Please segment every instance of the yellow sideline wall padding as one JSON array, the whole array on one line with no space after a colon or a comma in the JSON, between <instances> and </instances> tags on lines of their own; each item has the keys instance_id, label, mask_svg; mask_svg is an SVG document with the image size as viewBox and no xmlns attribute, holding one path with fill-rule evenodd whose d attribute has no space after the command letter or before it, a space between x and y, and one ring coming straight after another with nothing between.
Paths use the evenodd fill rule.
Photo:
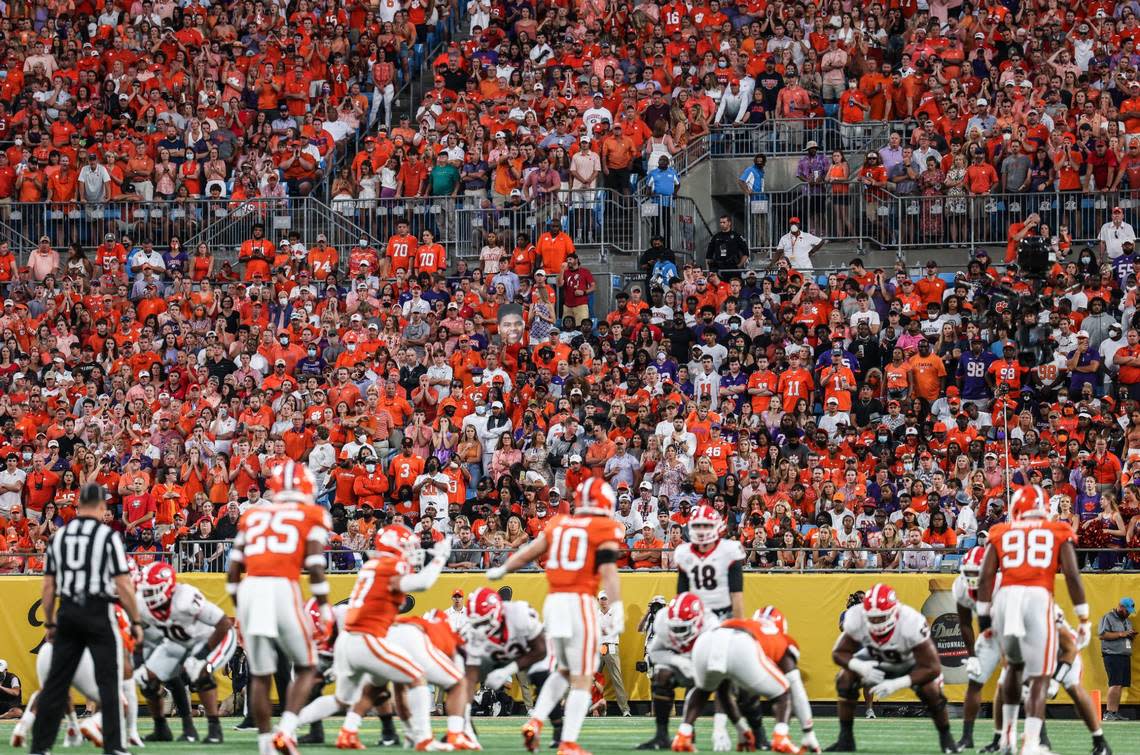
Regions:
<instances>
[{"instance_id":1,"label":"yellow sideline wall padding","mask_svg":"<svg viewBox=\"0 0 1140 755\"><path fill-rule=\"evenodd\" d=\"M834 667L829 654L839 632L839 619L849 593L868 589L878 578L891 584L901 601L923 611L932 625L932 634L943 660L947 697L956 702L964 697L964 649L949 588L952 575L901 574L747 574L744 581L746 614L768 604L777 606L787 618L790 632L802 649L800 664L811 700L835 700ZM8 610L0 612L0 648L28 692L39 687L35 673L35 654L43 638L39 577L12 577L0 579L0 590ZM669 599L675 594L676 576L672 572L622 573L622 588L627 624L619 646L625 684L631 700L649 700L648 678L633 667L642 658L644 636L635 631L650 599L659 593ZM1085 688L1106 691L1106 678L1095 630L1101 616L1126 596L1140 598L1140 580L1135 575L1119 574L1084 575L1093 624L1093 641L1083 653ZM488 584L481 573L459 574L444 574L430 591L414 595L408 610L419 613L450 606L450 595L456 588L466 591ZM541 611L547 585L544 576L537 572L512 575L494 586L507 598L527 601ZM233 607L224 590L223 574L181 574L178 579L201 589L207 598L232 614ZM354 575L330 575L331 601L345 601L353 585ZM1062 579L1058 578L1055 592L1071 623L1076 623ZM1124 703L1140 703L1140 668L1131 687L1124 692ZM219 678L221 696L229 695L228 679ZM1061 692L1055 702L1068 704L1067 696ZM993 681L983 693L992 698ZM895 697L906 700L911 693L903 691Z\"/></svg>"}]
</instances>

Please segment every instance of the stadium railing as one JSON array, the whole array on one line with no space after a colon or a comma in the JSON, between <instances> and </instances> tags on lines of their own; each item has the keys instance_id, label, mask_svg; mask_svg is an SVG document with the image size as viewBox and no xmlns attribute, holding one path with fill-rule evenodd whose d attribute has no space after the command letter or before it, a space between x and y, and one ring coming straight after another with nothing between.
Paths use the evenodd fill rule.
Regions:
<instances>
[{"instance_id":1,"label":"stadium railing","mask_svg":"<svg viewBox=\"0 0 1140 755\"><path fill-rule=\"evenodd\" d=\"M901 257L907 249L1005 246L1010 238L1010 228L1035 212L1054 238L1063 232L1077 244L1094 242L1116 206L1123 208L1125 221L1135 225L1140 219L1140 191L1070 192L1055 191L1016 193L903 195L853 182L828 185L811 191L805 183L784 191L754 195L748 202L748 241L752 248L774 248L787 231L789 218L798 217L805 230L824 239L897 250Z\"/></svg>"},{"instance_id":2,"label":"stadium railing","mask_svg":"<svg viewBox=\"0 0 1140 755\"><path fill-rule=\"evenodd\" d=\"M798 156L803 153L808 142L815 141L822 153L836 149L846 152L859 152L884 146L891 131L898 130L895 123L884 121L870 121L850 125L831 117L801 119L769 119L760 124L729 124L713 126L709 136L709 152L712 158L750 158L758 154L774 157Z\"/></svg>"},{"instance_id":3,"label":"stadium railing","mask_svg":"<svg viewBox=\"0 0 1140 755\"><path fill-rule=\"evenodd\" d=\"M807 547L779 549L745 547L748 558L745 570L756 573L771 572L893 572L937 573L956 572L965 548L898 548L889 550L870 548L832 548L824 550ZM231 540L184 540L176 543L172 551L140 551L130 553L142 567L154 561L166 561L182 572L220 572L225 571ZM1140 572L1140 550L1079 548L1077 552L1084 571ZM36 574L41 572L44 553L0 552L0 575ZM367 551L354 551L345 547L326 549L326 569L332 573L355 573L367 559ZM450 571L478 571L503 561L513 549L467 548L453 542L453 554L467 550L479 560L473 569L446 569ZM668 561L673 548L649 549L627 549L622 552L626 559L652 554ZM624 571L673 571L674 565L626 566L619 567ZM883 553L893 560L893 554L899 554L898 564L888 570L881 568ZM834 563L816 563L813 559L818 553L835 554ZM783 563L777 553L791 556L791 565Z\"/></svg>"},{"instance_id":4,"label":"stadium railing","mask_svg":"<svg viewBox=\"0 0 1140 755\"><path fill-rule=\"evenodd\" d=\"M201 243L207 244L218 262L237 262L237 248L252 235L253 225L263 224L266 237L275 242L297 229L308 246L323 232L332 247L350 247L364 236L380 246L395 232L397 220L406 219L417 236L426 228L457 258L477 259L487 232L527 233L533 243L545 229L547 220L556 218L578 246L597 245L606 250L635 255L648 247L651 237L660 233L684 258L695 259L695 251L704 248L713 231L693 200L683 195L666 200L643 194L622 194L606 189L559 191L534 200L510 199L504 202L466 195L375 199L335 198L327 203L314 196L239 200L205 199L142 202L74 203L12 203L0 205L0 240L7 241L17 254L35 247L40 237L46 235L55 249L63 250L74 242L91 249L101 243L107 233L136 244L147 238L163 249L176 236L189 254Z\"/></svg>"}]
</instances>

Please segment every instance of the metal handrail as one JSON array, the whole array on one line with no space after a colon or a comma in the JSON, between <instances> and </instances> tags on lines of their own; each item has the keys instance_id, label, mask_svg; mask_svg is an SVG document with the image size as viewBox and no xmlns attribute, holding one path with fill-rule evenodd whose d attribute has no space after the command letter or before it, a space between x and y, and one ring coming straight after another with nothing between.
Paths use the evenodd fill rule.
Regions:
<instances>
[{"instance_id":1,"label":"metal handrail","mask_svg":"<svg viewBox=\"0 0 1140 755\"><path fill-rule=\"evenodd\" d=\"M746 545L746 570L754 572L820 573L829 572L883 573L883 569L872 566L861 566L852 563L853 557L842 554L855 554L859 556L918 552L933 556L933 563L927 568L903 568L902 561L889 572L948 573L957 572L958 560L966 553L967 548L852 548L837 546L825 550L839 554L834 565L826 566L809 563L808 559L822 549L807 547L783 548L754 548ZM169 562L180 571L224 572L231 540L182 540L174 551L139 551L128 554L143 564L158 560ZM1077 553L1088 573L1112 569L1129 573L1140 573L1140 549L1078 548ZM334 548L326 551L326 569L332 573L355 573L368 557L368 552ZM0 552L0 574L40 573L26 568L32 559L46 557L41 552ZM472 569L457 569L445 567L445 571L461 572L479 570L500 562L516 550L487 548L479 546L466 548L458 543L453 543L453 554L465 550L478 551L480 562ZM756 558L779 552L804 554L805 562L802 566L757 565L753 562ZM671 571L676 567L669 565L641 567L619 566L622 571ZM1111 556L1120 562L1110 567L1097 568L1089 566L1103 556ZM642 549L640 553L652 553L664 557L672 552L673 548ZM640 551L628 547L622 551L623 560L630 558ZM538 569L533 563L527 569Z\"/></svg>"},{"instance_id":2,"label":"metal handrail","mask_svg":"<svg viewBox=\"0 0 1140 755\"><path fill-rule=\"evenodd\" d=\"M826 239L895 250L901 259L907 249L958 247L969 250L979 246L1005 246L1010 240L1010 227L1036 212L1054 237L1063 228L1075 244L1095 243L1101 227L1111 220L1111 208L1120 207L1124 210L1124 220L1140 229L1140 189L1086 192L1062 192L1052 188L1042 192L967 194L897 194L893 189L867 187L855 180L844 183L813 188L802 182L788 189L762 193L748 202L748 242L753 249L774 249L787 229L789 217L799 217L804 230Z\"/></svg>"},{"instance_id":3,"label":"metal handrail","mask_svg":"<svg viewBox=\"0 0 1140 755\"><path fill-rule=\"evenodd\" d=\"M832 117L797 119L769 119L759 124L719 124L712 127L709 138L711 157L716 158L750 158L759 153L772 157L801 155L809 141L814 141L822 152L838 149L845 152L856 152L876 149L885 144L895 124L884 121L868 121L854 124L842 122Z\"/></svg>"}]
</instances>

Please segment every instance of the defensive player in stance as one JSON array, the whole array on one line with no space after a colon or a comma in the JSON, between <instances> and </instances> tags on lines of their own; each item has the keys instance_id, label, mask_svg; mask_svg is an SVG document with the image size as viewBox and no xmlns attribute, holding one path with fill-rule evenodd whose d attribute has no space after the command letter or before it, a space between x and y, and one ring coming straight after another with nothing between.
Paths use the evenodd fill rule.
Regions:
<instances>
[{"instance_id":1,"label":"defensive player in stance","mask_svg":"<svg viewBox=\"0 0 1140 755\"><path fill-rule=\"evenodd\" d=\"M424 670L409 653L395 643L389 634L408 592L426 591L435 583L450 553L450 538L437 542L430 562L417 572L425 558L418 537L405 526L396 524L384 527L375 535L373 549L377 555L362 566L348 602L348 611L333 650L333 669L336 681L336 694L321 697L305 707L299 720L304 723L331 717L351 708L359 702L367 684L388 681L407 685L408 720L415 749L419 751L451 751L454 745L435 741L431 733L430 714L431 697ZM362 717L358 711L349 710L336 744L340 749L363 749L358 736Z\"/></svg>"},{"instance_id":2,"label":"defensive player in stance","mask_svg":"<svg viewBox=\"0 0 1140 755\"><path fill-rule=\"evenodd\" d=\"M1068 522L1048 521L1046 496L1037 486L1025 486L1015 492L1010 503L1010 520L991 527L982 567L976 607L980 630L985 631L991 627L1007 664L1006 678L1003 684L1001 747L1017 747L1017 721L1023 674L1028 679L1029 691L1025 704L1026 718L1021 755L1044 755L1050 751L1040 743L1048 686L1057 664L1057 624L1055 618L1053 588L1057 572L1062 573L1079 622L1076 634L1078 649L1087 646L1091 636L1091 624L1074 545L1075 535ZM1000 589L996 588L999 573L1001 578Z\"/></svg>"},{"instance_id":3,"label":"defensive player in stance","mask_svg":"<svg viewBox=\"0 0 1140 755\"><path fill-rule=\"evenodd\" d=\"M841 668L836 680L838 697L839 737L827 752L852 752L856 750L853 726L856 703L862 684L871 685L874 698L885 698L909 686L929 710L939 734L942 753L955 753L959 751L950 733L946 699L942 691L941 665L925 618L916 610L899 602L893 589L881 583L875 585L866 593L862 604L850 607L844 615L843 630L832 652L833 661Z\"/></svg>"},{"instance_id":4,"label":"defensive player in stance","mask_svg":"<svg viewBox=\"0 0 1140 755\"><path fill-rule=\"evenodd\" d=\"M165 562L154 562L145 569L138 589L141 618L144 624L145 661L135 674L135 679L146 698L157 732L161 732L165 741L172 740L159 698L162 685L184 673L190 680L190 689L198 692L206 710L208 725L206 744L223 743L214 673L228 664L239 644L232 620L218 606L209 602L197 588L177 581L175 570Z\"/></svg>"},{"instance_id":5,"label":"defensive player in stance","mask_svg":"<svg viewBox=\"0 0 1140 755\"><path fill-rule=\"evenodd\" d=\"M499 689L508 683L513 676L523 671L534 685L541 689L555 669L554 659L546 639L543 624L536 611L524 601L504 601L498 593L483 586L471 592L467 597L465 608L467 617L468 640L466 644L466 678L468 690L474 690L480 680L490 689ZM562 705L560 700L551 710L549 715L555 746L561 739L562 721Z\"/></svg>"},{"instance_id":6,"label":"defensive player in stance","mask_svg":"<svg viewBox=\"0 0 1140 755\"><path fill-rule=\"evenodd\" d=\"M706 626L704 610L699 598L693 593L683 593L674 598L665 611L674 636L692 636L690 650L695 686L685 705L684 719L672 744L673 751L694 752L693 726L713 691L717 692L726 713L738 730L738 749L748 751L756 749L755 737L746 719L741 716L734 699L733 687L770 700L776 723L773 733L772 749L777 752L796 753L801 752L788 738L788 725L791 709L790 685L784 672L795 670L798 651L793 642L776 622L766 619L728 619L718 625ZM810 741L818 751L813 735Z\"/></svg>"},{"instance_id":7,"label":"defensive player in stance","mask_svg":"<svg viewBox=\"0 0 1140 755\"><path fill-rule=\"evenodd\" d=\"M976 545L962 558L959 575L952 584L952 594L955 600L963 639L968 655L966 666L968 683L963 710L963 733L958 745L961 750L974 748L973 731L981 700L981 690L1000 664L1001 654L991 630L975 634L974 621L978 585L985 548ZM982 752L992 752L997 750L999 735L995 732L993 740Z\"/></svg>"},{"instance_id":8,"label":"defensive player in stance","mask_svg":"<svg viewBox=\"0 0 1140 755\"><path fill-rule=\"evenodd\" d=\"M583 722L591 704L591 688L600 658L599 605L596 597L600 583L610 597L610 612L616 626L624 627L624 612L616 563L625 528L614 519L616 496L611 486L600 478L591 477L583 481L575 492L573 514L557 515L534 540L510 556L504 565L488 570L487 577L494 582L541 557L545 557L545 572L549 587L543 610L547 641L552 644L559 672L548 677L539 694L530 719L523 727L524 746L532 752L538 749L543 721L570 687L565 706L562 736L557 755L589 755L577 744Z\"/></svg>"},{"instance_id":9,"label":"defensive player in stance","mask_svg":"<svg viewBox=\"0 0 1140 755\"><path fill-rule=\"evenodd\" d=\"M270 755L275 750L287 755L297 755L295 736L297 716L315 680L317 654L314 636L329 632L334 619L327 598L329 586L325 578L324 546L331 527L328 511L313 502L315 484L311 473L300 463L289 461L279 466L270 478L271 502L248 509L238 521L238 532L231 549L226 588L236 606L239 626L244 639L250 673L250 709L259 732L258 741L259 755ZM271 732L270 682L277 667L277 652L284 653L294 664L294 677L289 687L277 732ZM301 571L308 571L310 591L317 600L322 623L315 628L305 611L299 582Z\"/></svg>"},{"instance_id":10,"label":"defensive player in stance","mask_svg":"<svg viewBox=\"0 0 1140 755\"><path fill-rule=\"evenodd\" d=\"M705 505L697 508L688 524L690 542L681 544L675 549L674 558L677 568L677 594L692 592L700 598L706 610L719 620L730 618L743 618L743 564L747 556L739 542L721 538L725 527L724 520L713 507ZM657 663L649 659L654 668L651 679L652 701L656 729L654 737L638 746L638 750L668 750L671 745L668 732L677 687L692 689L692 677L679 672L668 663ZM739 706L756 734L759 746L765 747L759 697L742 690L737 697ZM724 712L714 715L713 737L714 751L731 749Z\"/></svg>"}]
</instances>

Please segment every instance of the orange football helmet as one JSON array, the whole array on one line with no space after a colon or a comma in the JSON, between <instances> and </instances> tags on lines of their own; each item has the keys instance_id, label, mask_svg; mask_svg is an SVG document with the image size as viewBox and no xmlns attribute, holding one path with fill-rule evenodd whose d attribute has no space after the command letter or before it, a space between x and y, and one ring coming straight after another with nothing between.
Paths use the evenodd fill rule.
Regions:
<instances>
[{"instance_id":1,"label":"orange football helmet","mask_svg":"<svg viewBox=\"0 0 1140 755\"><path fill-rule=\"evenodd\" d=\"M612 517L615 513L616 503L616 494L613 488L601 478L590 477L580 483L574 494L574 514L591 514L608 516Z\"/></svg>"},{"instance_id":2,"label":"orange football helmet","mask_svg":"<svg viewBox=\"0 0 1140 755\"><path fill-rule=\"evenodd\" d=\"M1042 488L1035 485L1022 487L1013 493L1010 503L1010 520L1016 520L1034 518L1044 518L1048 516L1047 505L1047 498Z\"/></svg>"},{"instance_id":3,"label":"orange football helmet","mask_svg":"<svg viewBox=\"0 0 1140 755\"><path fill-rule=\"evenodd\" d=\"M373 549L383 555L395 556L404 559L414 568L420 568L424 562L424 552L421 547L419 537L406 526L399 524L393 524L382 528L375 534L374 539Z\"/></svg>"},{"instance_id":4,"label":"orange football helmet","mask_svg":"<svg viewBox=\"0 0 1140 755\"><path fill-rule=\"evenodd\" d=\"M306 466L302 463L291 460L279 465L268 481L268 487L272 494L272 500L276 503L313 503L316 495L316 486L314 478Z\"/></svg>"}]
</instances>

